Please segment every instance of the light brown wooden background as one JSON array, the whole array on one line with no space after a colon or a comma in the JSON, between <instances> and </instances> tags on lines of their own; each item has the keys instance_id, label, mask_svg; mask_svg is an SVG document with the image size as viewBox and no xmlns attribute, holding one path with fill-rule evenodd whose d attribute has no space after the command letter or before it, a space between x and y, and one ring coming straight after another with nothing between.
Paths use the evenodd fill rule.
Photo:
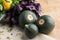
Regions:
<instances>
[{"instance_id":1,"label":"light brown wooden background","mask_svg":"<svg viewBox=\"0 0 60 40\"><path fill-rule=\"evenodd\" d=\"M51 32L49 36L50 36L58 40L60 40L60 0L35 0L41 4L42 11L41 14L42 15L46 14L44 15L50 15L52 18L53 16L53 18L55 21L55 27L53 31Z\"/></svg>"}]
</instances>

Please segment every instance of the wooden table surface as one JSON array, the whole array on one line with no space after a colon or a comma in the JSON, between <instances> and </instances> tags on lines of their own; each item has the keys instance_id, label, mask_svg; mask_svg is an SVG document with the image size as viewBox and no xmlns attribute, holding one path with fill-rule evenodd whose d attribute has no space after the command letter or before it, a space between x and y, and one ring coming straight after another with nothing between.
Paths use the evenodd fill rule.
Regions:
<instances>
[{"instance_id":1,"label":"wooden table surface","mask_svg":"<svg viewBox=\"0 0 60 40\"><path fill-rule=\"evenodd\" d=\"M49 36L50 36L58 40L60 40L60 14L59 16L60 12L60 0L35 0L38 1L41 5L42 10L41 14L44 15L50 15L52 18L53 16L53 18L55 21L55 27L53 31L51 32Z\"/></svg>"}]
</instances>

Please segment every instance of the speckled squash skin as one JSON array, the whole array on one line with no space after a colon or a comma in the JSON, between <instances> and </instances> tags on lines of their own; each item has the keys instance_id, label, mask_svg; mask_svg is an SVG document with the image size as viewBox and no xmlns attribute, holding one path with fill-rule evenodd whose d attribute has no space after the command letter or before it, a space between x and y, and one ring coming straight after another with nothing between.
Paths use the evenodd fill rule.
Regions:
<instances>
[{"instance_id":1,"label":"speckled squash skin","mask_svg":"<svg viewBox=\"0 0 60 40\"><path fill-rule=\"evenodd\" d=\"M37 21L38 18L37 17L34 13L34 12L27 10L26 10L22 12L19 17L19 21L20 27L22 25L23 26L28 23L35 23L33 22Z\"/></svg>"},{"instance_id":2,"label":"speckled squash skin","mask_svg":"<svg viewBox=\"0 0 60 40\"><path fill-rule=\"evenodd\" d=\"M38 33L38 29L36 25L34 24L26 24L25 26L25 30L24 30L27 37L31 39L35 37Z\"/></svg>"},{"instance_id":3,"label":"speckled squash skin","mask_svg":"<svg viewBox=\"0 0 60 40\"><path fill-rule=\"evenodd\" d=\"M36 23L38 27L40 33L47 34L48 34L54 29L55 23L52 17L51 17L47 15L42 15L44 16L39 17Z\"/></svg>"}]
</instances>

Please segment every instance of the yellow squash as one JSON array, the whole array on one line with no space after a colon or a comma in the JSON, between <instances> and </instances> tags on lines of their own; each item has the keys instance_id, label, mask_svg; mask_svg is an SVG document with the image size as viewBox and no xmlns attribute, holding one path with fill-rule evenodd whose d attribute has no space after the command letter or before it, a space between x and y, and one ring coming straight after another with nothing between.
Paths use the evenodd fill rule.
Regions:
<instances>
[{"instance_id":1,"label":"yellow squash","mask_svg":"<svg viewBox=\"0 0 60 40\"><path fill-rule=\"evenodd\" d=\"M12 0L2 0L4 8L4 10L9 10L11 8Z\"/></svg>"}]
</instances>

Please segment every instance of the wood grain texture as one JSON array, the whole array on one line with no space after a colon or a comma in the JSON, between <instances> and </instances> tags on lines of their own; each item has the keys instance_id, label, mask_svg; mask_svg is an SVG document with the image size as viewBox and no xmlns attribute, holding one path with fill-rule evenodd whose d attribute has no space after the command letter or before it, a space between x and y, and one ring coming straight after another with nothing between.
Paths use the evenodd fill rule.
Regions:
<instances>
[{"instance_id":1,"label":"wood grain texture","mask_svg":"<svg viewBox=\"0 0 60 40\"><path fill-rule=\"evenodd\" d=\"M59 16L60 12L60 0L35 0L41 4L42 11L41 14L44 15L50 15L52 18L53 16L53 18L55 21L55 27L53 31L49 34L49 36L53 36L52 37L57 39L60 40L60 14Z\"/></svg>"}]
</instances>

